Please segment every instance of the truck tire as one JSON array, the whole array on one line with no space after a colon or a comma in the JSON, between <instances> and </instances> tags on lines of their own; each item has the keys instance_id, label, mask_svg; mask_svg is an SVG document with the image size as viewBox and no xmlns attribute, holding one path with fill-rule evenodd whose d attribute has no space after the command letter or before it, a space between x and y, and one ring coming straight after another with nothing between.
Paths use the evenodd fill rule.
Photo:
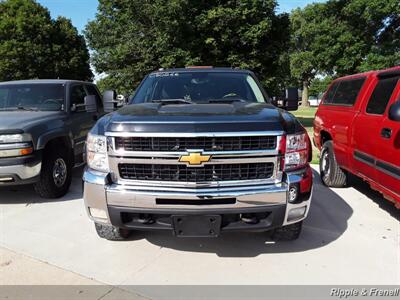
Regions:
<instances>
[{"instance_id":1,"label":"truck tire","mask_svg":"<svg viewBox=\"0 0 400 300\"><path fill-rule=\"evenodd\" d=\"M68 157L68 152L63 149L54 149L53 147L52 151L48 151L43 158L41 172L39 182L35 183L34 187L36 192L43 198L53 199L62 197L67 193L71 184L72 178L72 162L69 156Z\"/></svg>"},{"instance_id":2,"label":"truck tire","mask_svg":"<svg viewBox=\"0 0 400 300\"><path fill-rule=\"evenodd\" d=\"M274 230L271 237L273 241L292 241L298 239L301 233L302 227L302 221L299 222L281 227Z\"/></svg>"},{"instance_id":3,"label":"truck tire","mask_svg":"<svg viewBox=\"0 0 400 300\"><path fill-rule=\"evenodd\" d=\"M321 152L320 163L319 162L320 170L320 174L321 180L323 184L329 187L333 187L338 188L343 187L347 185L347 175L345 171L341 169L336 160L333 147L333 141L326 141L323 145Z\"/></svg>"},{"instance_id":4,"label":"truck tire","mask_svg":"<svg viewBox=\"0 0 400 300\"><path fill-rule=\"evenodd\" d=\"M103 224L97 223L95 223L95 225L96 231L99 237L112 241L118 241L128 239L131 233L131 231L130 230L119 228L112 225Z\"/></svg>"}]
</instances>

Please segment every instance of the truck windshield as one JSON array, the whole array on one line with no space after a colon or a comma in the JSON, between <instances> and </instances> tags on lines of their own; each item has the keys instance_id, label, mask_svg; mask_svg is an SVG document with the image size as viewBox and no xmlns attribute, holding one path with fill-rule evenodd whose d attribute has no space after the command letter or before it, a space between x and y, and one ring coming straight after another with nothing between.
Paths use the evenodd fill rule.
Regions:
<instances>
[{"instance_id":1,"label":"truck windshield","mask_svg":"<svg viewBox=\"0 0 400 300\"><path fill-rule=\"evenodd\" d=\"M244 73L222 72L185 72L163 72L150 74L140 86L130 103L158 102L169 101L173 103L211 103L240 101L243 102L267 102L259 86L251 75Z\"/></svg>"},{"instance_id":2,"label":"truck windshield","mask_svg":"<svg viewBox=\"0 0 400 300\"><path fill-rule=\"evenodd\" d=\"M9 85L0 85L0 111L23 110L57 111L62 110L64 102L64 86L61 84L11 84Z\"/></svg>"}]
</instances>

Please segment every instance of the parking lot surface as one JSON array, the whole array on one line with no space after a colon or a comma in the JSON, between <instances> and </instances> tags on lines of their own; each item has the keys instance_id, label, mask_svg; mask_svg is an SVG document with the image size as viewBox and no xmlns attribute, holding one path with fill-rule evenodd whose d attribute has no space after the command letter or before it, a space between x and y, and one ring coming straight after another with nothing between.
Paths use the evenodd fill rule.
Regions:
<instances>
[{"instance_id":1,"label":"parking lot surface","mask_svg":"<svg viewBox=\"0 0 400 300\"><path fill-rule=\"evenodd\" d=\"M52 284L89 284L128 285L244 284L348 284L400 284L400 212L378 194L370 190L366 184L355 179L354 187L342 189L329 189L321 185L316 171L312 206L300 239L294 242L273 243L262 233L227 233L216 239L179 239L167 233L149 232L135 232L129 241L113 242L98 238L93 225L86 215L82 198L81 179L82 169L77 169L75 173L71 191L62 199L49 201L38 198L31 187L7 188L0 189L0 247L15 254L0 255L0 280L9 284L37 284L37 275ZM33 262L23 264L19 255L58 268L50 271ZM76 277L55 276L57 270L74 273ZM26 276L17 276L18 270ZM18 268L13 268L13 264L18 264Z\"/></svg>"}]
</instances>

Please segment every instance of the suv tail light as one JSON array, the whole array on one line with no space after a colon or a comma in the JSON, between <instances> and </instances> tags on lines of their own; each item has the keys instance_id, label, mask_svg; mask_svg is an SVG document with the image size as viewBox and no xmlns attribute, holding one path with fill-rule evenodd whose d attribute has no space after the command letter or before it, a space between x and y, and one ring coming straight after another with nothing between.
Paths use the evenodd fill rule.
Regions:
<instances>
[{"instance_id":1,"label":"suv tail light","mask_svg":"<svg viewBox=\"0 0 400 300\"><path fill-rule=\"evenodd\" d=\"M310 155L310 141L307 133L302 133L300 134L292 134L285 136L281 139L280 150L282 157L281 165L282 170L287 171L298 169L304 167L308 163Z\"/></svg>"}]
</instances>

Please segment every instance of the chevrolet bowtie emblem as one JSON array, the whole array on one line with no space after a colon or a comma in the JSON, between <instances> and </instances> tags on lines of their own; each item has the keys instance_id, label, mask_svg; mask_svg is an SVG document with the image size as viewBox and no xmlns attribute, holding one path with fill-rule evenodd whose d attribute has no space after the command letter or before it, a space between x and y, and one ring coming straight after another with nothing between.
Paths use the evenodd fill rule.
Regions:
<instances>
[{"instance_id":1,"label":"chevrolet bowtie emblem","mask_svg":"<svg viewBox=\"0 0 400 300\"><path fill-rule=\"evenodd\" d=\"M179 160L179 162L184 162L188 164L190 166L200 166L204 164L202 163L209 162L211 158L211 155L203 155L202 153L196 152L192 152L187 155L182 155Z\"/></svg>"}]
</instances>

